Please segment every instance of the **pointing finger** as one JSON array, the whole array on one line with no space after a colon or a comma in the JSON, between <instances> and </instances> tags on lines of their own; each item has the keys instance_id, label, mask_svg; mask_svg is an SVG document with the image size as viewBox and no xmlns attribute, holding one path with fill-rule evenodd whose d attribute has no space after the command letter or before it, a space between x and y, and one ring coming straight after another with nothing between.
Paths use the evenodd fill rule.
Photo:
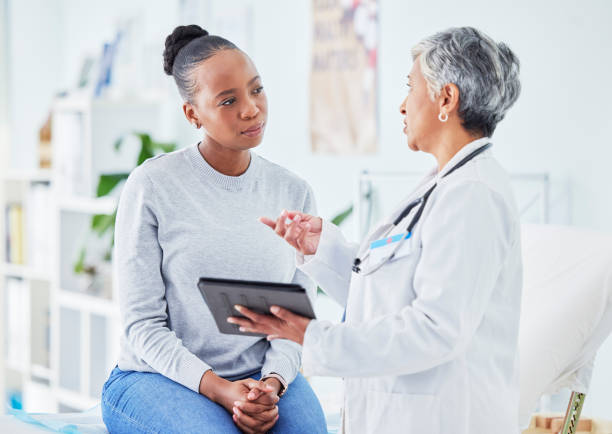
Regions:
<instances>
[{"instance_id":1,"label":"pointing finger","mask_svg":"<svg viewBox=\"0 0 612 434\"><path fill-rule=\"evenodd\" d=\"M273 220L269 218L265 217L260 217L258 220L262 223L274 230L275 230L276 226L276 222Z\"/></svg>"}]
</instances>

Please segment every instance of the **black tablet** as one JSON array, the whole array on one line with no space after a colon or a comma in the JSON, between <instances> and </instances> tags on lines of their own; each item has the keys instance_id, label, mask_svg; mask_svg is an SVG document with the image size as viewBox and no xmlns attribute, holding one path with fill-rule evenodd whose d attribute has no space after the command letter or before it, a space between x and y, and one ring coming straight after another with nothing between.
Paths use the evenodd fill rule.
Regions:
<instances>
[{"instance_id":1,"label":"black tablet","mask_svg":"<svg viewBox=\"0 0 612 434\"><path fill-rule=\"evenodd\" d=\"M248 336L266 336L258 333L248 333L239 331L239 326L226 322L229 316L244 317L232 307L238 304L246 307L258 313L265 313L270 314L270 307L275 305L282 307L302 316L315 319L315 314L308 296L304 288L296 284L288 284L272 282L237 280L201 277L198 283L198 287L214 318L220 333Z\"/></svg>"}]
</instances>

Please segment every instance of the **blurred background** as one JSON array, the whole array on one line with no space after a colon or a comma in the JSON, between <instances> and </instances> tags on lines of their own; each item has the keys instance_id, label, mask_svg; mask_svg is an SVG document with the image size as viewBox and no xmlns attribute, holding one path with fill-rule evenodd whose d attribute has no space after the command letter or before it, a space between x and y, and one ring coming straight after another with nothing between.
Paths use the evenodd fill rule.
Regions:
<instances>
[{"instance_id":1,"label":"blurred background","mask_svg":"<svg viewBox=\"0 0 612 434\"><path fill-rule=\"evenodd\" d=\"M259 154L295 172L311 184L321 217L346 217L341 224L350 238L356 239L393 202L407 194L420 175L436 163L430 156L412 153L406 146L399 106L406 94L406 77L411 67L410 48L425 36L452 26L471 25L508 44L521 60L522 94L494 134L495 156L512 175L525 221L571 225L609 233L612 220L612 199L609 167L612 156L612 89L609 85L612 3L607 0L516 0L512 3L486 0L392 1L367 2L367 10L356 8L360 1L324 0L134 0L130 1L0 0L0 154L3 249L0 258L3 321L0 389L7 406L34 411L77 411L97 404L103 382L115 363L118 339L116 300L110 275L110 251L115 205L123 178L146 155L194 144L201 138L183 117L180 98L172 78L163 73L162 58L165 37L178 25L195 23L232 41L251 56L262 77L269 101L269 121ZM327 107L324 92L312 69L320 33L313 11L338 3L362 19L360 39L373 56L364 77L373 84L374 105L347 104ZM328 109L375 123L375 138L360 148L348 143L336 150L316 146L312 125L320 110ZM584 414L612 419L612 339L608 339L598 354ZM330 408L339 403L335 384L315 379ZM322 316L339 320L341 309L322 297L317 308ZM366 84L356 82L347 87L347 92L361 92Z\"/></svg>"}]
</instances>

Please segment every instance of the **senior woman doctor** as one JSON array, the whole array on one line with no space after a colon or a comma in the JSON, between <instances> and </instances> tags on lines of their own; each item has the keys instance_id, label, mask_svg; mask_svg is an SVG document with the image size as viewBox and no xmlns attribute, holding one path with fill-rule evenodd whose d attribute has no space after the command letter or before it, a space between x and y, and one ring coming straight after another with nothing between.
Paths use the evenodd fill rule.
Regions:
<instances>
[{"instance_id":1,"label":"senior woman doctor","mask_svg":"<svg viewBox=\"0 0 612 434\"><path fill-rule=\"evenodd\" d=\"M401 105L409 149L431 153L438 164L359 247L346 242L337 227L319 218L297 212L283 212L277 220L261 219L297 249L298 266L340 303L347 306L345 323L337 324L304 318L274 306L271 315L258 315L242 307L236 308L249 319L234 317L227 319L246 330L267 333L270 339L285 338L303 344L303 371L308 375L345 377L344 430L350 433L372 432L467 433L515 433L518 429L517 337L521 289L521 265L519 219L508 177L493 156L489 140L496 126L519 95L519 62L510 49L473 28L453 28L424 39L411 50L414 62L409 78L410 92Z\"/></svg>"}]
</instances>

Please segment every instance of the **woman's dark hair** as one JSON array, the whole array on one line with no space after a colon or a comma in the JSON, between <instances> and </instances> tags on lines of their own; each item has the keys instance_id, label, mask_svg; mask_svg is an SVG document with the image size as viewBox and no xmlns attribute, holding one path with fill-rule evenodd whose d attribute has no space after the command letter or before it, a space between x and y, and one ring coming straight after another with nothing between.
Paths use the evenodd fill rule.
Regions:
<instances>
[{"instance_id":1,"label":"woman's dark hair","mask_svg":"<svg viewBox=\"0 0 612 434\"><path fill-rule=\"evenodd\" d=\"M180 93L184 100L191 102L197 90L197 84L192 76L193 69L198 66L201 62L211 57L219 51L229 49L238 49L233 43L221 37L207 34L209 33L197 25L178 26L165 40L165 49L163 54L164 64L164 71L169 75L173 76L178 87Z\"/></svg>"}]
</instances>

